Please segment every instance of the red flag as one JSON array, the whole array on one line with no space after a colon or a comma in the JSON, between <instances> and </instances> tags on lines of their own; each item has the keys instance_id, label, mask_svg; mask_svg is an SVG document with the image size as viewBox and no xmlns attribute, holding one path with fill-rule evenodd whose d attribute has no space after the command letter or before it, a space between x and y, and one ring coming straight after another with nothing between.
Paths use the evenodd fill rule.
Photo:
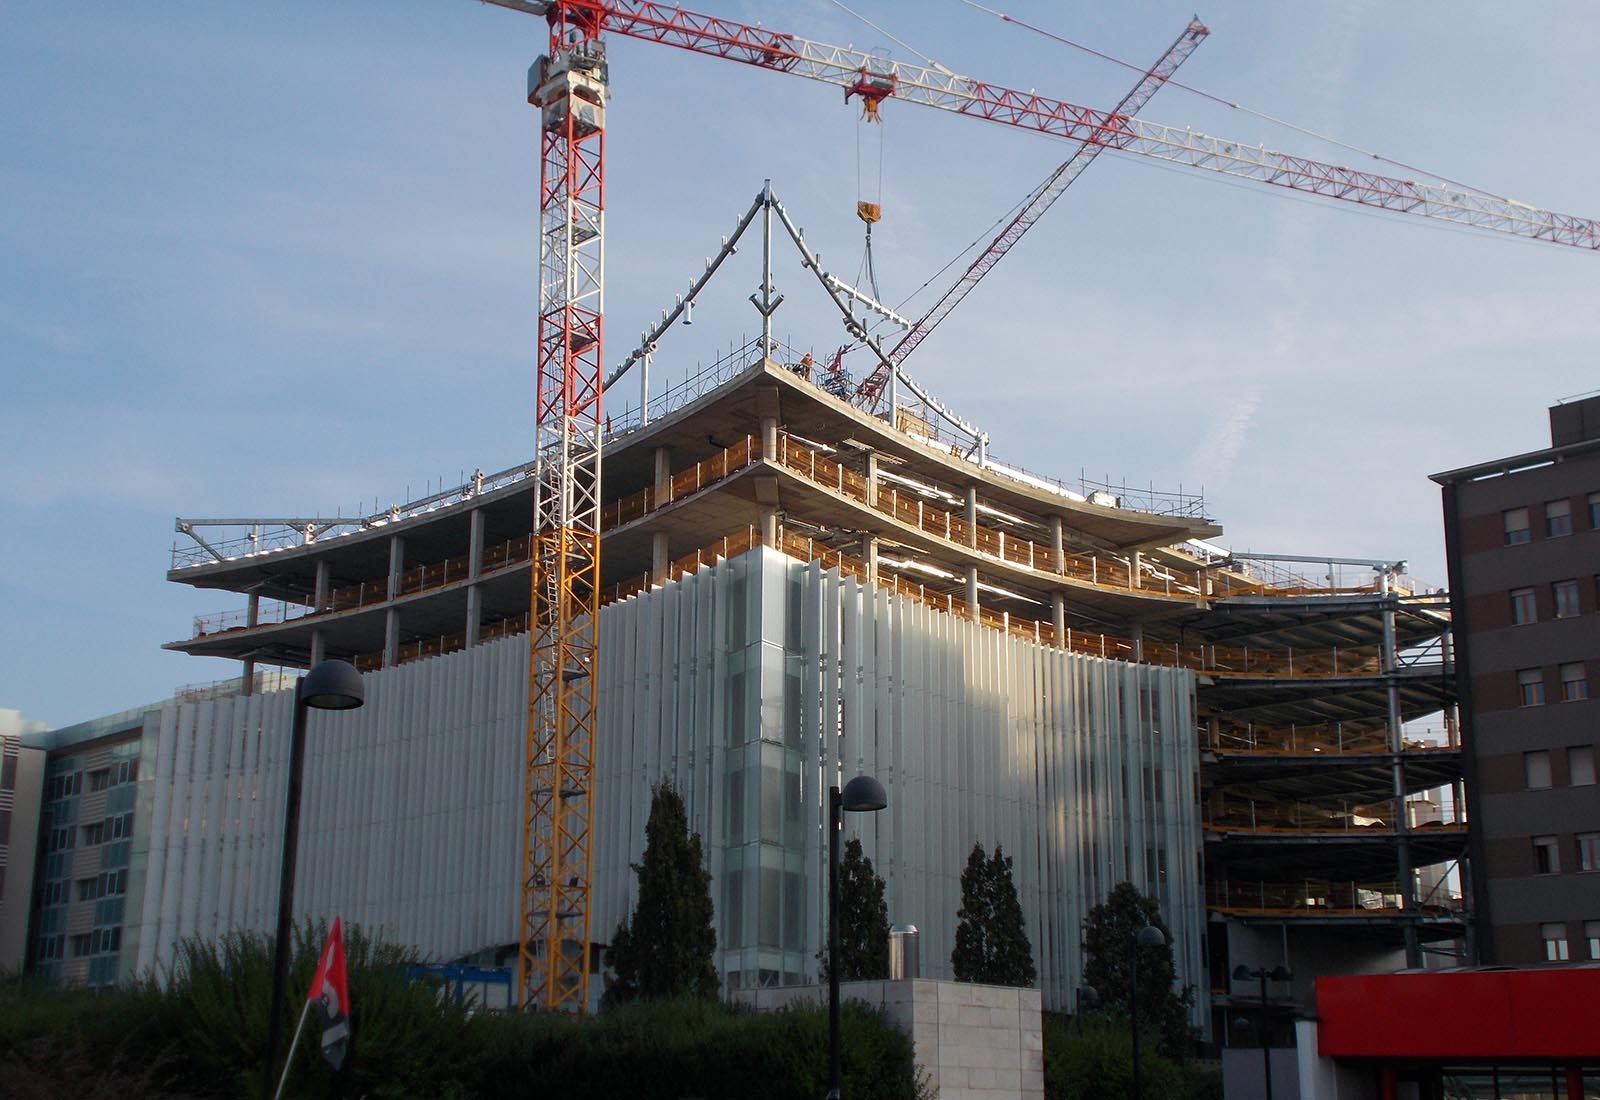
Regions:
<instances>
[{"instance_id":1,"label":"red flag","mask_svg":"<svg viewBox=\"0 0 1600 1100\"><path fill-rule=\"evenodd\" d=\"M342 1067L350 1035L348 1020L349 999L340 921L336 916L320 956L315 975L306 999L317 1004L325 1020L321 1044L323 1054L336 1070Z\"/></svg>"}]
</instances>

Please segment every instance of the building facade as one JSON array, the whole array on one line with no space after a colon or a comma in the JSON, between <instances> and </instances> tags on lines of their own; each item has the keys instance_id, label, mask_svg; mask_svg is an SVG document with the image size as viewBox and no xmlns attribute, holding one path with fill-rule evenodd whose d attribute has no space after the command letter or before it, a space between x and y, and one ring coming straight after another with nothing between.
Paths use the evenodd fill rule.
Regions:
<instances>
[{"instance_id":1,"label":"building facade","mask_svg":"<svg viewBox=\"0 0 1600 1100\"><path fill-rule=\"evenodd\" d=\"M16 710L0 709L0 971L24 969L27 938L42 785L43 753L22 744L22 734L43 731L44 724L25 721Z\"/></svg>"},{"instance_id":2,"label":"building facade","mask_svg":"<svg viewBox=\"0 0 1600 1100\"><path fill-rule=\"evenodd\" d=\"M1476 921L1483 959L1510 965L1600 958L1600 785L1596 785L1596 754L1600 749L1600 602L1600 401L1600 394L1550 408L1551 447L1434 475L1442 490L1471 802L1475 813L1474 849Z\"/></svg>"},{"instance_id":3,"label":"building facade","mask_svg":"<svg viewBox=\"0 0 1600 1100\"><path fill-rule=\"evenodd\" d=\"M866 771L887 785L890 809L851 824L887 881L890 917L922 929L926 975L948 968L963 864L974 842L1010 854L1047 1006L1068 1009L1079 977L1082 918L1124 879L1159 900L1202 1029L1237 999L1226 978L1235 963L1291 966L1299 978L1374 968L1460 934L1460 904L1444 886L1465 842L1450 721L1431 742L1413 737L1418 721L1448 710L1451 680L1440 597L1408 589L1392 561L1335 567L1321 581L1222 551L1198 497L1062 485L995 460L986 443L940 438L932 411L899 405L890 419L853 406L801 361L783 364L745 349L644 418L615 425L606 447L590 940L602 946L627 909L652 784L668 778L683 791L715 881L720 968L729 991L814 981L823 930L824 793L830 782ZM518 928L532 464L358 519L182 521L170 580L233 594L243 605L200 619L174 650L240 661L240 680L165 704L143 724L118 973L160 970L181 938L270 925L292 694L264 683L265 669L349 658L367 675L367 706L347 715L312 714L297 907L378 927L441 961L499 964L512 957Z\"/></svg>"}]
</instances>

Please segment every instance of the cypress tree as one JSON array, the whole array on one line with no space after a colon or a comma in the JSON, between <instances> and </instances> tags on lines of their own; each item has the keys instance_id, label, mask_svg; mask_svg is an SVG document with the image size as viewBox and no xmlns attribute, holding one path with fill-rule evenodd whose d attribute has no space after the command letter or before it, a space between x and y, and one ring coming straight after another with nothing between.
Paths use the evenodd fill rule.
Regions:
<instances>
[{"instance_id":1,"label":"cypress tree","mask_svg":"<svg viewBox=\"0 0 1600 1100\"><path fill-rule=\"evenodd\" d=\"M1012 875L1012 861L998 844L992 857L986 857L982 845L975 843L961 877L962 903L958 915L955 947L951 959L956 980L1001 985L1028 986L1036 979L1036 972Z\"/></svg>"},{"instance_id":2,"label":"cypress tree","mask_svg":"<svg viewBox=\"0 0 1600 1100\"><path fill-rule=\"evenodd\" d=\"M1097 991L1096 1013L1126 1021L1132 980L1131 967L1133 952L1137 951L1138 999L1141 1030L1157 1033L1160 1052L1171 1058L1187 1058L1193 1054L1194 1032L1187 1018L1194 994L1192 986L1177 990L1171 932L1162 919L1157 899L1141 894L1130 882L1117 883L1105 901L1090 910L1084 921L1084 981ZM1166 941L1162 946L1134 948L1136 933L1148 924L1161 930Z\"/></svg>"},{"instance_id":3,"label":"cypress tree","mask_svg":"<svg viewBox=\"0 0 1600 1100\"><path fill-rule=\"evenodd\" d=\"M690 834L683 799L668 782L654 787L642 861L631 865L638 882L638 901L630 917L619 924L605 958L610 972L602 1004L692 996L714 1000L718 995L718 978L714 963L715 938L709 873L704 865L702 841L698 833Z\"/></svg>"},{"instance_id":4,"label":"cypress tree","mask_svg":"<svg viewBox=\"0 0 1600 1100\"><path fill-rule=\"evenodd\" d=\"M840 980L844 981L884 979L888 977L888 922L884 880L875 871L858 838L847 840L840 864ZM822 964L822 978L827 981L829 974L828 951L825 946L818 954Z\"/></svg>"}]
</instances>

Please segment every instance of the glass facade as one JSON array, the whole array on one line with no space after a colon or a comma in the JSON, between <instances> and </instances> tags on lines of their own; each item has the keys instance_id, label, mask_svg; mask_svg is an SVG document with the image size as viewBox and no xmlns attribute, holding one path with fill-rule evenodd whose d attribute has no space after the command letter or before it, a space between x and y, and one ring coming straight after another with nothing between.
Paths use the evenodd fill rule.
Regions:
<instances>
[{"instance_id":1,"label":"glass facade","mask_svg":"<svg viewBox=\"0 0 1600 1100\"><path fill-rule=\"evenodd\" d=\"M1085 657L1038 645L864 586L850 577L768 551L752 551L603 611L602 691L633 706L602 709L595 928L609 931L629 911L633 886L626 864L639 857L650 785L666 777L684 793L693 827L705 838L717 912L719 964L729 989L817 982L825 933L827 788L859 774L875 775L887 788L890 805L878 814L846 815L845 836L856 836L884 880L890 920L920 927L924 975L947 976L962 868L974 842L1009 854L1047 1004L1067 1005L1079 979L1081 918L1124 878L1161 899L1186 984L1201 984L1199 849L1193 677L1187 672Z\"/></svg>"},{"instance_id":2,"label":"glass facade","mask_svg":"<svg viewBox=\"0 0 1600 1100\"><path fill-rule=\"evenodd\" d=\"M119 973L137 790L140 745L137 737L108 746L101 744L84 751L53 753L46 766L41 821L41 870L36 876L30 952L32 971L48 979L92 986L114 983Z\"/></svg>"}]
</instances>

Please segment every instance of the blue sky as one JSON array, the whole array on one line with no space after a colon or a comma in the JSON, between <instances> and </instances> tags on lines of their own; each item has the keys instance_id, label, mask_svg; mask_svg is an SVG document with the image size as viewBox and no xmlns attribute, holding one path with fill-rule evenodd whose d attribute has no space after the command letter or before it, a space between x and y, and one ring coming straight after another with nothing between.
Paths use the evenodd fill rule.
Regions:
<instances>
[{"instance_id":1,"label":"blue sky","mask_svg":"<svg viewBox=\"0 0 1600 1100\"><path fill-rule=\"evenodd\" d=\"M537 132L523 97L525 68L543 47L541 22L469 1L67 6L23 1L0 12L0 637L0 705L57 725L160 698L178 685L235 675L235 666L158 650L231 600L166 583L173 516L354 511L528 457L536 286ZM1598 385L1600 255L1436 228L1106 154L906 366L991 436L996 455L1041 472L1199 489L1236 549L1406 557L1423 580L1445 580L1434 471L1544 444L1546 405ZM1217 96L1502 195L1565 213L1600 217L1600 157L1581 120L1600 97L1600 9L1590 3L1407 5L1354 2L1310 5L1223 3L1199 12L1214 32L1178 77ZM620 38L613 42L608 144L608 363L623 355L768 179L833 270L853 278L861 256L856 113L826 86ZM1017 201L1070 150L1041 136L893 102L884 107L882 178L869 147L863 185L882 194L874 254L884 297L899 302ZM855 0L852 6L916 49L979 79L1100 106L1119 99L1134 75L952 1ZM991 6L1140 65L1154 60L1191 16L1186 4L997 0ZM655 373L666 382L759 327L745 299L758 277L754 249L743 249L688 329L665 343ZM1171 87L1147 106L1144 117L1340 163L1358 156ZM701 0L700 9L823 41L906 54L826 0ZM778 335L825 355L842 337L797 263L780 258Z\"/></svg>"}]
</instances>

